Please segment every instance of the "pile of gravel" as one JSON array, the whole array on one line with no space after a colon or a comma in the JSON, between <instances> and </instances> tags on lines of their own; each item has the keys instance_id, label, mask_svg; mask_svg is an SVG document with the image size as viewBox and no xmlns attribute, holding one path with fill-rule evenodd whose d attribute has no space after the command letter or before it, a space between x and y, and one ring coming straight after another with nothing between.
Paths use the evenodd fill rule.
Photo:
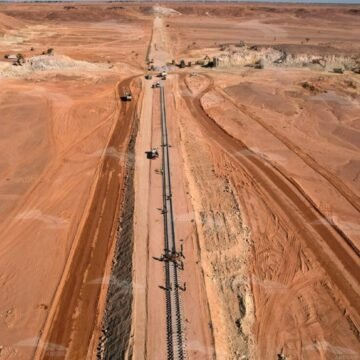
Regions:
<instances>
[{"instance_id":1,"label":"pile of gravel","mask_svg":"<svg viewBox=\"0 0 360 360\"><path fill-rule=\"evenodd\" d=\"M341 68L345 70L350 70L357 66L358 61L355 57L327 54L323 56L320 56L309 53L300 53L296 54L286 53L272 47L256 47L258 46L249 47L245 46L237 49L231 47L227 47L225 52L218 57L219 66L223 67L230 66L252 66L260 63L266 67L274 67L278 66L285 67L307 67L321 70L331 71L335 68Z\"/></svg>"},{"instance_id":2,"label":"pile of gravel","mask_svg":"<svg viewBox=\"0 0 360 360\"><path fill-rule=\"evenodd\" d=\"M181 13L173 9L159 6L154 6L153 9L153 13L155 14L167 16L180 15L181 15Z\"/></svg>"},{"instance_id":3,"label":"pile of gravel","mask_svg":"<svg viewBox=\"0 0 360 360\"><path fill-rule=\"evenodd\" d=\"M95 64L84 61L75 60L69 57L61 55L50 56L48 55L42 55L36 56L27 59L25 63L21 66L15 66L9 63L2 64L0 67L0 78L22 77L34 73L42 71L49 71L62 72L68 70L77 70L78 72L85 71L90 71L103 70L107 68L106 64Z\"/></svg>"}]
</instances>

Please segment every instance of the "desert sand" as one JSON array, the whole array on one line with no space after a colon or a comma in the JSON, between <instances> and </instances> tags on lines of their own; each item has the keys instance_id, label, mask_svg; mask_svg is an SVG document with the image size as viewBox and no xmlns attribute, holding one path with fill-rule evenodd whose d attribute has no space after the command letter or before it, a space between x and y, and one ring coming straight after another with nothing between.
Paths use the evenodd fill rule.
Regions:
<instances>
[{"instance_id":1,"label":"desert sand","mask_svg":"<svg viewBox=\"0 0 360 360\"><path fill-rule=\"evenodd\" d=\"M0 4L0 111L1 115L0 208L0 359L101 358L167 359L166 324L163 263L154 259L163 253L161 159L147 160L144 152L153 147L160 148L160 91L151 87L161 69L169 71L164 86L169 135L176 237L185 250L184 270L180 272L181 283L186 283L186 291L180 293L185 355L190 359L357 359L360 355L360 279L360 213L360 82L359 6L170 3L162 5L109 3L97 4L61 3L53 4ZM26 61L17 66L3 56L22 53ZM143 79L151 58L155 67L152 80ZM130 89L134 98L129 103L119 100L125 88ZM177 67L181 59L192 66ZM218 66L210 66L214 57Z\"/></svg>"}]
</instances>

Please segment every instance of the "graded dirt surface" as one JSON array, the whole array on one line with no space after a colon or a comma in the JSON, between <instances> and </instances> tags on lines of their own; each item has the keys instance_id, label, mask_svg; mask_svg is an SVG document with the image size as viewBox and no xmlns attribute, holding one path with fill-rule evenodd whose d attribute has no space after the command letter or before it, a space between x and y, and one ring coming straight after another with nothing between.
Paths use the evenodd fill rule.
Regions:
<instances>
[{"instance_id":1,"label":"graded dirt surface","mask_svg":"<svg viewBox=\"0 0 360 360\"><path fill-rule=\"evenodd\" d=\"M286 148L277 138L269 139L273 135L259 126L257 115L253 115L246 106L242 110L231 108L235 105L229 100L224 100L218 92L215 101L213 92L208 92L207 97L212 96L215 103L221 99L221 111L216 113L216 107L210 107L209 101L204 107L208 112L201 117L200 103L192 109L202 121L202 129L207 143L211 138L224 153L224 157L215 155L217 164L215 173L229 182L225 189L238 198L240 210L233 212L222 202L220 211L215 212L217 236L223 228L224 237L240 239L233 235L234 227L228 224L231 212L247 225L244 237L245 247L249 240L252 253L244 262L250 262L250 277L241 271L242 266L238 262L238 250L231 243L223 249L224 254L214 252L213 269L214 276L223 288L232 288L232 294L224 293L235 301L237 297L240 302L239 307L233 314L233 322L242 317L248 320L253 314L255 327L255 346L252 350L262 359L269 353L275 356L279 353L317 358L322 350L325 354L338 351L354 356L358 348L356 324L357 324L358 292L357 274L359 269L358 256L358 239L356 209L334 186L324 185L324 176L313 171L314 161L307 163L302 159L303 152L295 158L293 149ZM245 306L241 304L248 295L247 285L252 287L254 304L249 307L254 314L248 313ZM205 229L205 238L210 248L212 243L209 229ZM335 335L332 329L334 322L339 330ZM300 334L301 344L297 342L296 333ZM202 104L206 103L206 95L202 96ZM287 131L285 139L293 135ZM196 158L195 164L204 162ZM234 349L238 346L234 336ZM225 112L229 117L219 117ZM210 194L204 196L208 203ZM315 340L323 345L313 345ZM232 331L236 331L234 323Z\"/></svg>"},{"instance_id":2,"label":"graded dirt surface","mask_svg":"<svg viewBox=\"0 0 360 360\"><path fill-rule=\"evenodd\" d=\"M229 43L237 43L242 40L248 43L259 45L270 45L286 47L292 47L298 51L304 48L308 48L323 55L326 50L331 48L332 52L339 50L343 53L348 51L352 54L360 51L357 39L358 35L356 30L359 14L359 9L357 5L335 6L306 6L286 4L279 6L252 3L254 4L220 6L212 4L200 4L194 7L178 4L171 6L184 15L166 19L167 28L176 56L186 56L198 50L204 55L204 49L211 50L214 46Z\"/></svg>"},{"instance_id":3,"label":"graded dirt surface","mask_svg":"<svg viewBox=\"0 0 360 360\"><path fill-rule=\"evenodd\" d=\"M110 19L101 18L101 9L106 6L91 6L79 14L90 13L89 17L76 22L69 19L63 5L47 6L13 6L1 5L1 20L3 35L0 40L0 54L21 52L27 57L36 56L20 68L4 62L0 70L3 84L0 97L1 115L1 231L3 238L1 245L0 357L11 358L56 357L85 358L96 349L103 313L104 303L113 254L127 158L127 148L134 123L135 103L123 104L118 100L124 86L131 87L135 95L139 93L139 84L133 76L140 70L135 58L146 56L147 49L139 40L146 42L150 40L151 21L138 19L135 24L130 16L113 15ZM38 56L50 46L54 48L54 56ZM54 19L49 16L51 12L62 13L62 17ZM122 59L131 59L127 64Z\"/></svg>"},{"instance_id":4,"label":"graded dirt surface","mask_svg":"<svg viewBox=\"0 0 360 360\"><path fill-rule=\"evenodd\" d=\"M146 59L153 59L155 67L169 71L164 87L170 147L172 186L177 247L183 246L185 258L179 284L186 284L186 290L180 293L186 357L192 359L357 359L360 355L360 216L360 81L355 69L360 67L359 6L224 4L103 4L2 4L0 8L0 105L1 121L0 199L0 359L64 358L71 359L120 358L167 359L164 265L158 259L164 251L162 201L161 158L149 161L143 153L153 147L161 149L160 94L150 86L160 78L145 81ZM23 53L27 62L17 67L3 55ZM134 94L131 102L120 102L119 97L127 87ZM194 65L183 69L169 63L182 59ZM219 67L211 68L212 57L219 59ZM53 47L53 55L41 54Z\"/></svg>"},{"instance_id":5,"label":"graded dirt surface","mask_svg":"<svg viewBox=\"0 0 360 360\"><path fill-rule=\"evenodd\" d=\"M173 95L182 111L177 116L182 132L184 156L195 215L197 222L208 297L214 332L216 354L220 358L275 358L281 354L290 359L355 358L359 356L359 227L359 101L359 79L350 71L338 75L313 66L307 56L327 56L329 51L339 58L349 56L359 59L359 42L353 37L358 19L357 11L344 7L310 7L318 17L299 21L297 6L262 7L255 5L252 10L245 6L235 6L232 10L203 5L193 9L174 7L177 11L188 10L189 17L202 14L192 26L186 15L166 20L169 35L179 58L194 61L206 55L219 56L235 51L241 39L248 46L280 48L292 54L294 59L281 66L266 63L264 71L244 66L224 66L191 76L189 72L179 77L179 92ZM303 67L291 66L297 62L296 56L303 58ZM331 49L320 41L331 43Z\"/></svg>"},{"instance_id":6,"label":"graded dirt surface","mask_svg":"<svg viewBox=\"0 0 360 360\"><path fill-rule=\"evenodd\" d=\"M166 19L167 41L176 59L183 58L193 62L206 55L220 57L236 50L240 40L248 46L270 47L291 53L294 57L283 66L270 65L262 71L243 66L223 66L191 76L190 70L178 78L178 90L173 96L180 112L175 115L181 127L183 154L198 233L215 342L215 352L219 358L275 358L281 354L288 358L357 358L359 354L359 207L359 81L354 73L347 71L340 76L311 63L311 56L324 57L330 53L341 58L359 58L359 43L354 36L358 17L356 9L344 7L310 7L304 11L313 13L315 18L298 16L303 11L295 6L260 7L201 5L193 8L185 5L172 7L186 15ZM296 57L301 58L304 66L291 66L299 61Z\"/></svg>"}]
</instances>

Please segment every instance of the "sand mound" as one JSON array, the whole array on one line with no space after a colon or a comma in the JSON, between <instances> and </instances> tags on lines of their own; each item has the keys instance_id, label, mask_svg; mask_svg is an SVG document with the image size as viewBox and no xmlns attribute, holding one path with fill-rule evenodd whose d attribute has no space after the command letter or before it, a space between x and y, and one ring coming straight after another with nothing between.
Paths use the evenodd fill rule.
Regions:
<instances>
[{"instance_id":1,"label":"sand mound","mask_svg":"<svg viewBox=\"0 0 360 360\"><path fill-rule=\"evenodd\" d=\"M306 53L292 54L288 53L269 47L262 47L258 48L245 46L235 50L231 46L228 50L228 52L219 56L219 66L240 65L244 66L258 64L260 63L266 67L276 66L295 67L315 67L321 69L330 71L336 68L342 68L346 70L350 70L357 66L358 61L355 57L338 55L330 55L320 56Z\"/></svg>"},{"instance_id":2,"label":"sand mound","mask_svg":"<svg viewBox=\"0 0 360 360\"><path fill-rule=\"evenodd\" d=\"M40 71L58 69L74 68L83 69L96 69L99 67L96 65L88 62L75 60L69 57L65 56L52 56L43 55L39 56L33 57L26 63L31 66L32 70L36 71Z\"/></svg>"},{"instance_id":3,"label":"sand mound","mask_svg":"<svg viewBox=\"0 0 360 360\"><path fill-rule=\"evenodd\" d=\"M153 13L157 15L169 16L180 15L181 15L181 13L173 9L169 8L167 8L159 6L154 6L153 9Z\"/></svg>"},{"instance_id":4,"label":"sand mound","mask_svg":"<svg viewBox=\"0 0 360 360\"><path fill-rule=\"evenodd\" d=\"M245 66L246 65L253 64L259 61L263 61L266 64L270 64L272 63L281 56L281 52L270 48L264 49L259 50L261 51L255 51L247 47L243 47L236 51L232 50L225 54L220 55L219 60L219 64L223 66L232 65L241 65Z\"/></svg>"},{"instance_id":5,"label":"sand mound","mask_svg":"<svg viewBox=\"0 0 360 360\"><path fill-rule=\"evenodd\" d=\"M9 16L19 19L41 22L53 22L60 21L69 22L73 21L80 22L89 22L113 20L124 23L133 19L134 11L130 9L122 9L119 7L109 6L105 4L101 6L88 5L76 6L72 6L61 4L50 4L42 7L34 7L30 10L22 7L13 7L9 9L5 9L4 13Z\"/></svg>"},{"instance_id":6,"label":"sand mound","mask_svg":"<svg viewBox=\"0 0 360 360\"><path fill-rule=\"evenodd\" d=\"M10 16L0 13L0 34L4 33L9 30L15 29L16 28L20 28L24 26L24 24L20 21Z\"/></svg>"},{"instance_id":7,"label":"sand mound","mask_svg":"<svg viewBox=\"0 0 360 360\"><path fill-rule=\"evenodd\" d=\"M42 55L30 58L21 66L15 66L8 63L0 63L0 78L22 77L34 73L41 71L53 71L57 72L67 70L76 70L77 72L86 71L92 71L103 70L107 68L105 64L94 64L84 61L74 60L69 57L60 55L54 56Z\"/></svg>"}]
</instances>

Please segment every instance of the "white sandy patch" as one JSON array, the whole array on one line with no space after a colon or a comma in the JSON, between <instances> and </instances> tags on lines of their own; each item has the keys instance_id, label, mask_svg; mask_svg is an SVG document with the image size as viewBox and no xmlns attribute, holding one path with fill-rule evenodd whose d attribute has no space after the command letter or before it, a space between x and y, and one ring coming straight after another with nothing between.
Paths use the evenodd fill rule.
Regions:
<instances>
[{"instance_id":1,"label":"white sandy patch","mask_svg":"<svg viewBox=\"0 0 360 360\"><path fill-rule=\"evenodd\" d=\"M169 16L177 15L181 15L181 13L173 9L159 6L154 6L153 9L154 14Z\"/></svg>"},{"instance_id":2,"label":"white sandy patch","mask_svg":"<svg viewBox=\"0 0 360 360\"><path fill-rule=\"evenodd\" d=\"M8 62L0 62L0 78L24 77L41 71L48 71L57 72L72 71L76 70L76 73L80 73L83 71L99 71L108 69L108 65L104 64L95 64L84 61L75 60L65 56L54 56L42 55L40 56L35 56L26 60L24 64L20 66L15 66Z\"/></svg>"}]
</instances>

